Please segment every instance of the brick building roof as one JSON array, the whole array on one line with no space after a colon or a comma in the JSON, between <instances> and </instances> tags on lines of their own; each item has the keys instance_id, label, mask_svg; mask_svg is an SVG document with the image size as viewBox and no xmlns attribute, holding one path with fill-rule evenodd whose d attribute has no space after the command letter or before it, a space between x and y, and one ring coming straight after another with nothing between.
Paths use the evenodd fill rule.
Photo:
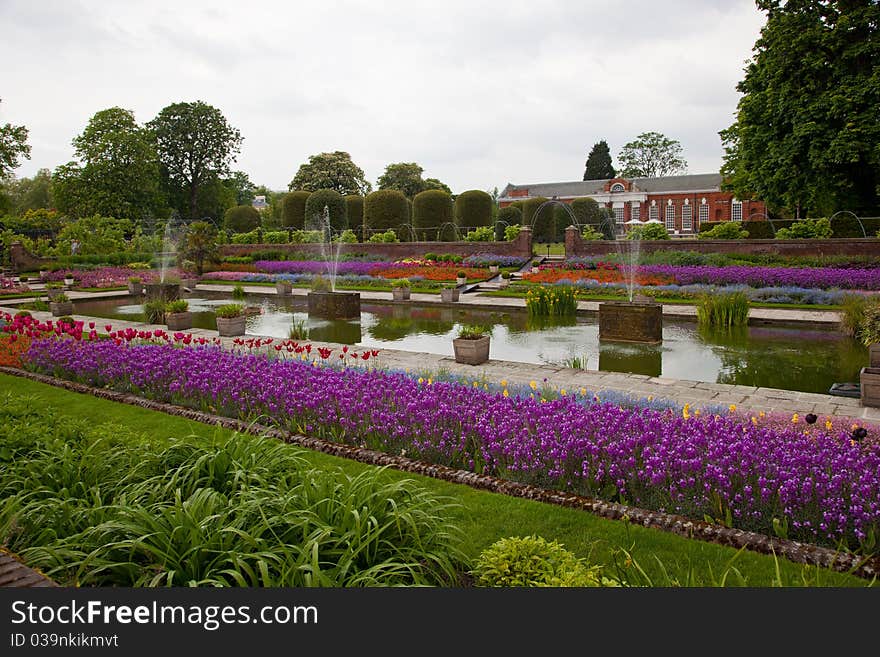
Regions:
<instances>
[{"instance_id":1,"label":"brick building roof","mask_svg":"<svg viewBox=\"0 0 880 657\"><path fill-rule=\"evenodd\" d=\"M721 175L716 172L706 174L691 174L651 178L631 178L633 190L648 193L692 192L705 192L720 191ZM528 197L554 197L564 198L585 196L602 193L610 179L597 180L515 185L509 183L503 191L499 200L513 200L522 199L522 196L511 196L510 193L517 190L528 190Z\"/></svg>"}]
</instances>

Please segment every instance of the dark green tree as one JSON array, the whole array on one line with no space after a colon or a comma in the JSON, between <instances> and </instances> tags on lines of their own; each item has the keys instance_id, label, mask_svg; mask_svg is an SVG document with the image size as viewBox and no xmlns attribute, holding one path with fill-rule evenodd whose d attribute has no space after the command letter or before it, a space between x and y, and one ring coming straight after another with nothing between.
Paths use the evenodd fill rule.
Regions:
<instances>
[{"instance_id":1,"label":"dark green tree","mask_svg":"<svg viewBox=\"0 0 880 657\"><path fill-rule=\"evenodd\" d=\"M612 161L608 144L604 139L594 144L589 154L585 164L585 171L583 177L583 181L592 180L601 180L614 178L616 174Z\"/></svg>"},{"instance_id":2,"label":"dark green tree","mask_svg":"<svg viewBox=\"0 0 880 657\"><path fill-rule=\"evenodd\" d=\"M310 230L320 230L324 228L323 221L323 210L327 206L330 225L333 231L340 232L348 228L347 210L344 197L333 189L319 189L309 195L305 205L305 229Z\"/></svg>"},{"instance_id":3,"label":"dark green tree","mask_svg":"<svg viewBox=\"0 0 880 657\"><path fill-rule=\"evenodd\" d=\"M363 227L364 197L357 195L346 195L344 198L346 206L346 211L348 219L348 228L352 230L361 239L363 235Z\"/></svg>"},{"instance_id":4,"label":"dark green tree","mask_svg":"<svg viewBox=\"0 0 880 657\"><path fill-rule=\"evenodd\" d=\"M522 224L522 212L519 207L507 206L499 210L497 218L496 229L496 241L504 241L504 234L506 226Z\"/></svg>"},{"instance_id":5,"label":"dark green tree","mask_svg":"<svg viewBox=\"0 0 880 657\"><path fill-rule=\"evenodd\" d=\"M247 205L253 202L256 192L256 187L250 180L247 174L241 171L234 171L232 175L222 180L223 184L234 193L236 205Z\"/></svg>"},{"instance_id":6,"label":"dark green tree","mask_svg":"<svg viewBox=\"0 0 880 657\"><path fill-rule=\"evenodd\" d=\"M256 229L260 226L260 216L258 211L250 205L239 205L231 208L226 211L224 215L224 224L227 229L236 233L246 233Z\"/></svg>"},{"instance_id":7,"label":"dark green tree","mask_svg":"<svg viewBox=\"0 0 880 657\"><path fill-rule=\"evenodd\" d=\"M400 191L411 200L422 191L433 190L442 190L451 195L451 189L439 180L435 178L422 179L422 174L424 170L421 166L414 162L407 163L406 162L387 164L384 172L378 179L378 189L394 189Z\"/></svg>"},{"instance_id":8,"label":"dark green tree","mask_svg":"<svg viewBox=\"0 0 880 657\"><path fill-rule=\"evenodd\" d=\"M365 236L366 240L375 231L384 231L390 229L394 230L400 238L401 234L401 225L410 223L410 213L408 200L404 194L397 190L378 190L367 195L364 200L364 212L363 216Z\"/></svg>"},{"instance_id":9,"label":"dark green tree","mask_svg":"<svg viewBox=\"0 0 880 657\"><path fill-rule=\"evenodd\" d=\"M187 259L194 262L198 276L203 273L205 262L218 260L217 232L214 226L208 222L199 221L191 223L187 227L183 239L181 250L182 255Z\"/></svg>"},{"instance_id":10,"label":"dark green tree","mask_svg":"<svg viewBox=\"0 0 880 657\"><path fill-rule=\"evenodd\" d=\"M467 190L456 197L454 205L454 223L460 228L471 228L492 225L492 197L486 192L482 190Z\"/></svg>"},{"instance_id":11,"label":"dark green tree","mask_svg":"<svg viewBox=\"0 0 880 657\"><path fill-rule=\"evenodd\" d=\"M16 126L8 123L0 127L0 179L5 178L20 164L20 158L30 159L31 146L27 144L28 130L23 126Z\"/></svg>"},{"instance_id":12,"label":"dark green tree","mask_svg":"<svg viewBox=\"0 0 880 657\"><path fill-rule=\"evenodd\" d=\"M307 191L294 191L286 194L282 202L282 225L286 228L303 229L305 222L305 212L306 202L311 193Z\"/></svg>"},{"instance_id":13,"label":"dark green tree","mask_svg":"<svg viewBox=\"0 0 880 657\"><path fill-rule=\"evenodd\" d=\"M188 203L188 215L192 221L198 218L198 204L200 187L213 180L221 178L229 173L229 167L235 160L241 146L242 138L239 131L230 125L220 110L201 101L183 102L170 105L161 110L157 117L147 124L155 136L159 159L166 171L169 183L186 191Z\"/></svg>"},{"instance_id":14,"label":"dark green tree","mask_svg":"<svg viewBox=\"0 0 880 657\"><path fill-rule=\"evenodd\" d=\"M451 188L447 185L436 178L428 178L423 181L423 191L434 190L440 190L452 195Z\"/></svg>"},{"instance_id":15,"label":"dark green tree","mask_svg":"<svg viewBox=\"0 0 880 657\"><path fill-rule=\"evenodd\" d=\"M871 0L758 0L757 6L768 15L738 88L741 95L734 124L720 133L725 149L722 171L727 187L739 197L764 199L770 209L803 218L808 213L826 215L845 208L859 213L880 209L880 63L880 4Z\"/></svg>"},{"instance_id":16,"label":"dark green tree","mask_svg":"<svg viewBox=\"0 0 880 657\"><path fill-rule=\"evenodd\" d=\"M446 224L453 222L453 203L450 194L440 189L422 191L413 198L412 213L412 222L418 241L425 241L436 240L440 229ZM405 238L411 239L412 235L398 235L401 239Z\"/></svg>"},{"instance_id":17,"label":"dark green tree","mask_svg":"<svg viewBox=\"0 0 880 657\"><path fill-rule=\"evenodd\" d=\"M547 243L555 241L556 225L552 204L540 207L550 199L543 197L534 197L524 201L522 205L522 224L531 227L534 242Z\"/></svg>"},{"instance_id":18,"label":"dark green tree","mask_svg":"<svg viewBox=\"0 0 880 657\"><path fill-rule=\"evenodd\" d=\"M18 179L10 179L3 187L3 192L8 196L11 211L20 216L31 210L54 208L52 192L52 175L50 169L40 169L33 178L26 177Z\"/></svg>"},{"instance_id":19,"label":"dark green tree","mask_svg":"<svg viewBox=\"0 0 880 657\"><path fill-rule=\"evenodd\" d=\"M637 177L661 177L684 173L687 168L687 163L682 156L682 148L680 142L669 138L658 132L647 132L639 135L632 141L625 144L617 157L623 169L618 173L622 177L630 178Z\"/></svg>"},{"instance_id":20,"label":"dark green tree","mask_svg":"<svg viewBox=\"0 0 880 657\"><path fill-rule=\"evenodd\" d=\"M288 187L291 190L301 190L313 192L322 189L332 189L342 195L357 194L362 195L371 192L371 185L365 178L363 170L353 163L351 157L347 152L336 151L331 153L321 153L309 157L309 162L301 165Z\"/></svg>"}]
</instances>

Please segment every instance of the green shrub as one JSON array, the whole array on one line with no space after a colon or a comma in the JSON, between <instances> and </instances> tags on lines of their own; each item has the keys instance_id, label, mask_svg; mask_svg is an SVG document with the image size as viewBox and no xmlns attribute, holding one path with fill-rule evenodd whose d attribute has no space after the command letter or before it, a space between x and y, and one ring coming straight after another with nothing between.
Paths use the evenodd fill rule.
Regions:
<instances>
[{"instance_id":1,"label":"green shrub","mask_svg":"<svg viewBox=\"0 0 880 657\"><path fill-rule=\"evenodd\" d=\"M57 303L66 303L70 301L70 299L67 294L62 293L54 295L53 301Z\"/></svg>"},{"instance_id":2,"label":"green shrub","mask_svg":"<svg viewBox=\"0 0 880 657\"><path fill-rule=\"evenodd\" d=\"M241 283L236 283L233 288L231 295L233 299L241 300L246 298L246 293Z\"/></svg>"},{"instance_id":3,"label":"green shrub","mask_svg":"<svg viewBox=\"0 0 880 657\"><path fill-rule=\"evenodd\" d=\"M312 230L323 229L323 212L325 205L328 210L330 226L334 232L339 232L348 228L348 222L346 204L343 196L333 189L320 189L310 194L305 204L305 227Z\"/></svg>"},{"instance_id":4,"label":"green shrub","mask_svg":"<svg viewBox=\"0 0 880 657\"><path fill-rule=\"evenodd\" d=\"M499 209L496 224L496 241L501 241L505 240L505 232L506 228L514 225L519 226L522 222L522 212L518 207L508 206Z\"/></svg>"},{"instance_id":5,"label":"green shrub","mask_svg":"<svg viewBox=\"0 0 880 657\"><path fill-rule=\"evenodd\" d=\"M526 305L529 315L533 317L568 316L574 317L577 309L576 294L574 287L567 285L559 285L547 286L539 285L529 289L526 296Z\"/></svg>"},{"instance_id":6,"label":"green shrub","mask_svg":"<svg viewBox=\"0 0 880 657\"><path fill-rule=\"evenodd\" d=\"M261 231L256 230L246 233L236 233L232 235L230 240L232 244L255 244L260 243L260 239L262 236Z\"/></svg>"},{"instance_id":7,"label":"green shrub","mask_svg":"<svg viewBox=\"0 0 880 657\"><path fill-rule=\"evenodd\" d=\"M543 209L538 217L535 217L537 209L543 204L549 200L544 197L536 197L525 200L522 206L522 225L531 226L533 233L533 241L542 243L555 241L556 229L555 216L552 207Z\"/></svg>"},{"instance_id":8,"label":"green shrub","mask_svg":"<svg viewBox=\"0 0 880 657\"><path fill-rule=\"evenodd\" d=\"M467 339L477 339L492 334L492 327L487 325L471 324L463 324L459 329L457 336L458 338Z\"/></svg>"},{"instance_id":9,"label":"green shrub","mask_svg":"<svg viewBox=\"0 0 880 657\"><path fill-rule=\"evenodd\" d=\"M603 576L600 566L589 566L557 541L549 542L544 538L533 535L525 537L512 537L501 539L481 552L472 571L477 586L484 587L584 587L615 586L614 581Z\"/></svg>"},{"instance_id":10,"label":"green shrub","mask_svg":"<svg viewBox=\"0 0 880 657\"><path fill-rule=\"evenodd\" d=\"M166 302L160 298L155 300L149 301L144 304L144 314L146 322L150 324L162 324L165 322L166 306Z\"/></svg>"},{"instance_id":11,"label":"green shrub","mask_svg":"<svg viewBox=\"0 0 880 657\"><path fill-rule=\"evenodd\" d=\"M289 235L288 231L265 231L263 235L262 243L273 244L281 244L288 243L289 239Z\"/></svg>"},{"instance_id":12,"label":"green shrub","mask_svg":"<svg viewBox=\"0 0 880 657\"><path fill-rule=\"evenodd\" d=\"M227 319L241 317L244 311L244 305L232 303L223 305L216 308L215 313L216 317Z\"/></svg>"},{"instance_id":13,"label":"green shrub","mask_svg":"<svg viewBox=\"0 0 880 657\"><path fill-rule=\"evenodd\" d=\"M330 281L321 275L317 275L312 278L311 284L311 290L314 292L329 292L333 289Z\"/></svg>"},{"instance_id":14,"label":"green shrub","mask_svg":"<svg viewBox=\"0 0 880 657\"><path fill-rule=\"evenodd\" d=\"M386 189L373 192L365 197L364 202L363 216L365 231L370 234L390 229L398 231L403 224L410 223L409 201L404 194L397 190Z\"/></svg>"},{"instance_id":15,"label":"green shrub","mask_svg":"<svg viewBox=\"0 0 880 657\"><path fill-rule=\"evenodd\" d=\"M407 278L400 278L392 280L391 285L392 288L407 288L411 286L411 281Z\"/></svg>"},{"instance_id":16,"label":"green shrub","mask_svg":"<svg viewBox=\"0 0 880 657\"><path fill-rule=\"evenodd\" d=\"M581 233L581 238L590 241L603 240L606 236L601 232L597 231L592 225L585 225Z\"/></svg>"},{"instance_id":17,"label":"green shrub","mask_svg":"<svg viewBox=\"0 0 880 657\"><path fill-rule=\"evenodd\" d=\"M453 221L453 204L451 195L441 189L425 190L415 195L412 202L412 223L418 241L432 241L437 239L437 234L442 225Z\"/></svg>"},{"instance_id":18,"label":"green shrub","mask_svg":"<svg viewBox=\"0 0 880 657\"><path fill-rule=\"evenodd\" d=\"M170 314L188 312L188 301L185 299L178 299L168 302L165 307L165 312Z\"/></svg>"},{"instance_id":19,"label":"green shrub","mask_svg":"<svg viewBox=\"0 0 880 657\"><path fill-rule=\"evenodd\" d=\"M742 222L717 222L711 229L704 231L702 229L698 235L698 239L745 239L749 238L749 232L742 228Z\"/></svg>"},{"instance_id":20,"label":"green shrub","mask_svg":"<svg viewBox=\"0 0 880 657\"><path fill-rule=\"evenodd\" d=\"M231 208L226 211L224 215L224 227L237 233L246 233L254 230L260 227L260 215L258 211L250 205L240 205Z\"/></svg>"},{"instance_id":21,"label":"green shrub","mask_svg":"<svg viewBox=\"0 0 880 657\"><path fill-rule=\"evenodd\" d=\"M741 292L733 293L707 294L700 297L697 303L697 311L698 323L703 326L712 326L726 328L748 325L749 301L747 296Z\"/></svg>"},{"instance_id":22,"label":"green shrub","mask_svg":"<svg viewBox=\"0 0 880 657\"><path fill-rule=\"evenodd\" d=\"M875 299L870 303L866 307L863 319L860 326L859 337L865 346L880 342L880 302Z\"/></svg>"},{"instance_id":23,"label":"green shrub","mask_svg":"<svg viewBox=\"0 0 880 657\"><path fill-rule=\"evenodd\" d=\"M333 239L334 242L347 243L358 243L358 238L355 232L350 229L346 229L337 237Z\"/></svg>"},{"instance_id":24,"label":"green shrub","mask_svg":"<svg viewBox=\"0 0 880 657\"><path fill-rule=\"evenodd\" d=\"M857 238L870 237L876 232L880 237L880 218L876 217L871 217L859 219L847 214L842 214L830 220L834 238Z\"/></svg>"},{"instance_id":25,"label":"green shrub","mask_svg":"<svg viewBox=\"0 0 880 657\"><path fill-rule=\"evenodd\" d=\"M358 239L361 239L363 235L363 225L364 197L357 195L346 195L344 198L346 206L346 210L348 219L348 227L354 232Z\"/></svg>"},{"instance_id":26,"label":"green shrub","mask_svg":"<svg viewBox=\"0 0 880 657\"><path fill-rule=\"evenodd\" d=\"M604 208L598 204L599 203L590 197L573 199L570 206L580 225L592 225L600 227L606 214Z\"/></svg>"},{"instance_id":27,"label":"green shrub","mask_svg":"<svg viewBox=\"0 0 880 657\"><path fill-rule=\"evenodd\" d=\"M461 228L471 228L492 225L492 215L493 201L491 196L484 191L475 189L464 191L456 196L453 209L454 223Z\"/></svg>"},{"instance_id":28,"label":"green shrub","mask_svg":"<svg viewBox=\"0 0 880 657\"><path fill-rule=\"evenodd\" d=\"M375 243L391 243L400 241L397 236L394 230L388 230L381 233L375 233L371 235L368 241Z\"/></svg>"},{"instance_id":29,"label":"green shrub","mask_svg":"<svg viewBox=\"0 0 880 657\"><path fill-rule=\"evenodd\" d=\"M668 232L664 225L659 223L645 223L647 224L633 226L626 234L626 239L631 240L666 240L670 239Z\"/></svg>"},{"instance_id":30,"label":"green shrub","mask_svg":"<svg viewBox=\"0 0 880 657\"><path fill-rule=\"evenodd\" d=\"M307 191L293 191L285 195L282 204L282 225L286 228L290 228L302 230L305 226L306 207L306 203L311 193Z\"/></svg>"},{"instance_id":31,"label":"green shrub","mask_svg":"<svg viewBox=\"0 0 880 657\"><path fill-rule=\"evenodd\" d=\"M465 241L493 241L495 237L495 230L490 226L482 226L480 227L468 232L465 237Z\"/></svg>"},{"instance_id":32,"label":"green shrub","mask_svg":"<svg viewBox=\"0 0 880 657\"><path fill-rule=\"evenodd\" d=\"M701 233L707 232L715 228L716 226L728 223L735 223L740 225L742 229L747 231L750 239L773 239L775 235L774 231L789 226L794 222L790 220L774 220L771 221L767 220L735 222L720 221L706 222L702 222L699 229Z\"/></svg>"},{"instance_id":33,"label":"green shrub","mask_svg":"<svg viewBox=\"0 0 880 657\"><path fill-rule=\"evenodd\" d=\"M317 243L323 241L323 235L322 231L316 230L295 230L290 233L290 243ZM284 257L274 258L277 259L284 259Z\"/></svg>"},{"instance_id":34,"label":"green shrub","mask_svg":"<svg viewBox=\"0 0 880 657\"><path fill-rule=\"evenodd\" d=\"M521 231L522 225L511 225L504 228L504 239L507 241L513 241L517 239Z\"/></svg>"},{"instance_id":35,"label":"green shrub","mask_svg":"<svg viewBox=\"0 0 880 657\"><path fill-rule=\"evenodd\" d=\"M777 230L776 235L776 239L828 239L832 237L833 231L829 219L825 218L819 219L806 219L794 222L790 227Z\"/></svg>"}]
</instances>

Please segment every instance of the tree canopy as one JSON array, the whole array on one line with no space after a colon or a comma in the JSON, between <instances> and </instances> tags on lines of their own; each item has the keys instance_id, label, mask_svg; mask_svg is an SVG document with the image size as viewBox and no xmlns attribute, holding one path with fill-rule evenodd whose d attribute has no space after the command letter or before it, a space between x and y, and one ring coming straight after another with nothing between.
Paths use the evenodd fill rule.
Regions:
<instances>
[{"instance_id":1,"label":"tree canopy","mask_svg":"<svg viewBox=\"0 0 880 657\"><path fill-rule=\"evenodd\" d=\"M30 159L31 146L27 144L28 130L23 126L15 126L8 123L0 127L0 178L6 177L19 165L21 158Z\"/></svg>"},{"instance_id":2,"label":"tree canopy","mask_svg":"<svg viewBox=\"0 0 880 657\"><path fill-rule=\"evenodd\" d=\"M617 156L622 168L618 175L628 178L639 177L660 177L684 173L687 168L687 163L682 156L682 148L679 142L657 132L646 132L637 136L635 140L626 143Z\"/></svg>"},{"instance_id":3,"label":"tree canopy","mask_svg":"<svg viewBox=\"0 0 880 657\"><path fill-rule=\"evenodd\" d=\"M320 153L309 157L309 162L301 165L288 187L292 191L307 191L312 192L322 189L332 189L344 196L353 194L364 195L370 192L372 188L369 182L365 178L364 172L353 162L349 153L341 151L335 151L331 153Z\"/></svg>"},{"instance_id":4,"label":"tree canopy","mask_svg":"<svg viewBox=\"0 0 880 657\"><path fill-rule=\"evenodd\" d=\"M880 53L880 4L871 0L830 1L826 0L760 0L755 4L768 15L737 90L742 93L734 124L720 133L725 149L722 171L728 188L741 198L761 198L774 210L787 210L795 216L811 212L828 215L837 210L874 211L880 206L880 77L877 72Z\"/></svg>"},{"instance_id":5,"label":"tree canopy","mask_svg":"<svg viewBox=\"0 0 880 657\"><path fill-rule=\"evenodd\" d=\"M594 144L589 154L585 164L585 171L583 177L583 181L592 180L600 180L614 178L616 173L612 163L609 147L605 139Z\"/></svg>"},{"instance_id":6,"label":"tree canopy","mask_svg":"<svg viewBox=\"0 0 880 657\"><path fill-rule=\"evenodd\" d=\"M199 190L205 184L229 174L229 168L240 150L242 139L240 132L229 124L220 110L201 101L183 102L166 106L148 125L155 135L159 159L166 170L169 182L173 185L186 190L190 219L195 220L198 216Z\"/></svg>"},{"instance_id":7,"label":"tree canopy","mask_svg":"<svg viewBox=\"0 0 880 657\"><path fill-rule=\"evenodd\" d=\"M390 189L400 191L411 200L419 193L430 190L442 190L451 195L451 189L439 180L435 178L422 179L422 175L424 171L423 167L414 162L388 163L384 172L377 180L379 190Z\"/></svg>"}]
</instances>

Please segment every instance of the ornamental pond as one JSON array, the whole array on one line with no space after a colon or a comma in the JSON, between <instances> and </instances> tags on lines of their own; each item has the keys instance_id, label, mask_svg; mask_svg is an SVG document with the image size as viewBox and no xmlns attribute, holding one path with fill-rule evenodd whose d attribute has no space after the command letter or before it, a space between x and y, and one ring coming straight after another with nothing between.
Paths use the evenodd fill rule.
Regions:
<instances>
[{"instance_id":1,"label":"ornamental pond","mask_svg":"<svg viewBox=\"0 0 880 657\"><path fill-rule=\"evenodd\" d=\"M536 320L523 312L408 304L384 304L362 300L361 321L331 321L308 317L305 298L248 295L248 305L259 305L261 312L247 319L247 334L287 338L293 322L303 322L310 340L453 356L452 341L462 324L479 324L492 327L490 357L494 359L648 375L720 383L826 393L834 383L859 381L859 369L868 363L867 349L857 342L832 330L790 325L751 326L733 330L704 330L691 321L664 319L663 344L655 345L599 342L596 315L566 319ZM76 302L75 313L117 320L143 321L143 306L132 303L132 296ZM215 329L213 309L230 301L228 295L203 293L188 300L196 328Z\"/></svg>"}]
</instances>

